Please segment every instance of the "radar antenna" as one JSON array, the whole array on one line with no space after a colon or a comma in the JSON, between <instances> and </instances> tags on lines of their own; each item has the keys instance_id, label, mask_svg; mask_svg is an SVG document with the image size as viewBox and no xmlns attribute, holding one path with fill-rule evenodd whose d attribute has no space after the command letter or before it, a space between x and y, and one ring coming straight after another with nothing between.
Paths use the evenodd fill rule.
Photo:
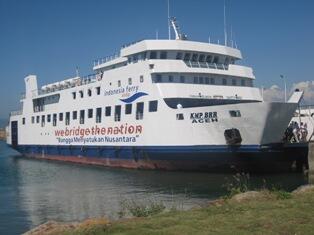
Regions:
<instances>
[{"instance_id":1,"label":"radar antenna","mask_svg":"<svg viewBox=\"0 0 314 235\"><path fill-rule=\"evenodd\" d=\"M181 33L175 17L172 17L170 20L172 26L175 33L175 39L178 40L187 40L187 35Z\"/></svg>"}]
</instances>

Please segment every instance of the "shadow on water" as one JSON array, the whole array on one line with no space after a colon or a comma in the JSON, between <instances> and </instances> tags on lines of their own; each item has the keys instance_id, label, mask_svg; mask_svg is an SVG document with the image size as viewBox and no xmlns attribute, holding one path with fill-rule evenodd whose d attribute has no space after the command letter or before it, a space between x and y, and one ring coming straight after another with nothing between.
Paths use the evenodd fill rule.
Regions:
<instances>
[{"instance_id":1,"label":"shadow on water","mask_svg":"<svg viewBox=\"0 0 314 235\"><path fill-rule=\"evenodd\" d=\"M0 234L17 234L48 220L70 221L83 219L88 217L107 216L115 218L120 208L121 202L126 199L138 201L149 200L161 201L168 206L178 206L182 208L189 208L199 205L226 194L226 190L223 186L234 177L230 174L220 174L155 171L118 169L43 161L25 159L20 156L16 156L2 144L0 148L0 192L1 204L0 221ZM305 177L301 174L277 174L273 175L250 175L250 183L256 187L262 187L265 181L268 186L275 185L287 190L292 190L302 184L306 183Z\"/></svg>"}]
</instances>

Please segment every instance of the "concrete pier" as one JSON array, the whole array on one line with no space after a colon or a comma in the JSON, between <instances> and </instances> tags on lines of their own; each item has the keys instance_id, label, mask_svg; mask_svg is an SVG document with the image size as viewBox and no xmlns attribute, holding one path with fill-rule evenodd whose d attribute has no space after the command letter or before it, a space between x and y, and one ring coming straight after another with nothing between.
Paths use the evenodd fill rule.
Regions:
<instances>
[{"instance_id":1,"label":"concrete pier","mask_svg":"<svg viewBox=\"0 0 314 235\"><path fill-rule=\"evenodd\" d=\"M1 127L0 132L0 140L5 140L6 138L6 134L5 129L2 129Z\"/></svg>"},{"instance_id":2,"label":"concrete pier","mask_svg":"<svg viewBox=\"0 0 314 235\"><path fill-rule=\"evenodd\" d=\"M309 142L308 149L308 162L309 170L309 174L314 175L314 142L312 141L313 142Z\"/></svg>"}]
</instances>

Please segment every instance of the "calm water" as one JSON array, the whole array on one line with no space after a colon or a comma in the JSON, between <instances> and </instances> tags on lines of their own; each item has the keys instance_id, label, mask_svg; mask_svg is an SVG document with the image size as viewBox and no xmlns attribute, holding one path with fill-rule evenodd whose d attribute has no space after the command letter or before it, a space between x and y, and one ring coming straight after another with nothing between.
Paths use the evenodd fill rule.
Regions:
<instances>
[{"instance_id":1,"label":"calm water","mask_svg":"<svg viewBox=\"0 0 314 235\"><path fill-rule=\"evenodd\" d=\"M150 200L161 201L168 206L176 206L180 208L188 208L197 206L225 194L225 189L221 186L232 180L232 175L220 174L192 173L114 169L99 167L93 167L69 164L23 159L15 152L6 147L4 143L0 141L0 234L19 234L31 228L48 220L69 221L81 220L88 217L105 216L116 218L121 202L126 199L140 202ZM273 184L291 190L307 182L302 174L286 174L284 175L267 175L251 176L251 183L255 185L261 185L264 178L269 185Z\"/></svg>"}]
</instances>

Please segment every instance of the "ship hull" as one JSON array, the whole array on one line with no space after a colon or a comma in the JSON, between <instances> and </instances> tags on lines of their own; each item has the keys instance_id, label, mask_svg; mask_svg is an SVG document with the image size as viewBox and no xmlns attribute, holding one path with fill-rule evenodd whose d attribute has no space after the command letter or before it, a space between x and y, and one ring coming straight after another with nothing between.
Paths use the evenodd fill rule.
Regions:
<instances>
[{"instance_id":1,"label":"ship hull","mask_svg":"<svg viewBox=\"0 0 314 235\"><path fill-rule=\"evenodd\" d=\"M302 145L284 146L280 145L266 146L261 146L253 145L233 147L229 146L158 146L136 147L90 146L49 146L25 145L15 147L16 150L23 154L24 157L29 158L93 165L134 169L147 169L170 170L193 171L220 172L253 172L257 173L264 172L279 172L300 171L306 166L307 150L307 145Z\"/></svg>"}]
</instances>

